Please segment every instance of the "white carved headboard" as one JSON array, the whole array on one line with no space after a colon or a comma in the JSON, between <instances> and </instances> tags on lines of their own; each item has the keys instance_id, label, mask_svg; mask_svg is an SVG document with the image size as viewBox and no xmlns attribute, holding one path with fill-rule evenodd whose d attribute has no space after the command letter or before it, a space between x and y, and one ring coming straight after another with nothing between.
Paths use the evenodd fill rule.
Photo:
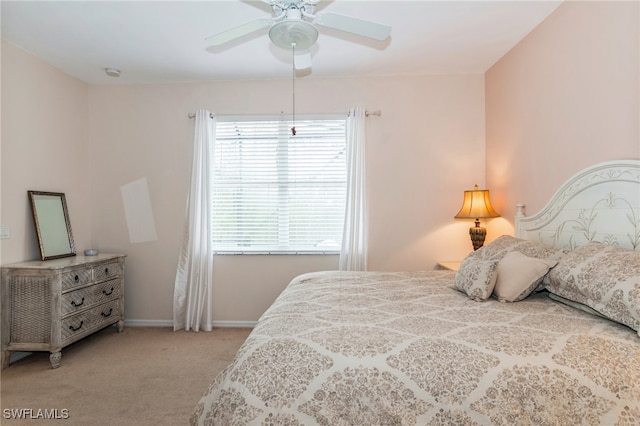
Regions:
<instances>
[{"instance_id":1,"label":"white carved headboard","mask_svg":"<svg viewBox=\"0 0 640 426\"><path fill-rule=\"evenodd\" d=\"M576 174L563 184L543 209L535 215L524 216L524 206L519 204L515 220L516 236L523 239L539 241L566 249L572 249L591 241L598 241L608 244L640 250L640 160L618 160L600 163L589 167Z\"/></svg>"}]
</instances>

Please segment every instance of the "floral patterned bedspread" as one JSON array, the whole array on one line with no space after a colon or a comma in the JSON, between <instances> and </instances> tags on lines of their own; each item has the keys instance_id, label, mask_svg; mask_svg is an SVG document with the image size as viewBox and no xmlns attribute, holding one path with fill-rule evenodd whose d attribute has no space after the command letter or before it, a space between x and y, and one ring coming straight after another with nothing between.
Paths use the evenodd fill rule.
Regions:
<instances>
[{"instance_id":1,"label":"floral patterned bedspread","mask_svg":"<svg viewBox=\"0 0 640 426\"><path fill-rule=\"evenodd\" d=\"M295 278L263 316L237 354L234 362L213 381L198 403L191 418L191 424L240 425L451 425L526 425L613 425L640 424L640 339L637 333L626 327L550 300L543 292L516 303L476 302L452 288L454 271L431 271L422 273L326 272L307 274Z\"/></svg>"}]
</instances>

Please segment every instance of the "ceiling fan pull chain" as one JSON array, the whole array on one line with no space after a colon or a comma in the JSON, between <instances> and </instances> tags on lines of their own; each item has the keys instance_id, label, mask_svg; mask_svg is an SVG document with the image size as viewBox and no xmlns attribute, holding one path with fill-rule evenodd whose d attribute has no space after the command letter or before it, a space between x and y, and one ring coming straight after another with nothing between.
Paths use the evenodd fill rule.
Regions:
<instances>
[{"instance_id":1,"label":"ceiling fan pull chain","mask_svg":"<svg viewBox=\"0 0 640 426\"><path fill-rule=\"evenodd\" d=\"M292 41L291 45L292 49L292 125L291 130L292 136L296 136L295 119L295 51L296 43Z\"/></svg>"}]
</instances>

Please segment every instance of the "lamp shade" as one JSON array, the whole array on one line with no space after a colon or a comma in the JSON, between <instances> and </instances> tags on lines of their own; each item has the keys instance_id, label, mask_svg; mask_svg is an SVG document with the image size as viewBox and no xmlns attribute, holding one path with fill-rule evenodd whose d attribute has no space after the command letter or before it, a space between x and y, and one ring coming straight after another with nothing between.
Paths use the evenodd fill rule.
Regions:
<instances>
[{"instance_id":1,"label":"lamp shade","mask_svg":"<svg viewBox=\"0 0 640 426\"><path fill-rule=\"evenodd\" d=\"M490 201L489 190L480 190L476 184L473 190L464 191L464 197L463 204L459 211L454 218L465 219L495 218L500 216L493 208Z\"/></svg>"}]
</instances>

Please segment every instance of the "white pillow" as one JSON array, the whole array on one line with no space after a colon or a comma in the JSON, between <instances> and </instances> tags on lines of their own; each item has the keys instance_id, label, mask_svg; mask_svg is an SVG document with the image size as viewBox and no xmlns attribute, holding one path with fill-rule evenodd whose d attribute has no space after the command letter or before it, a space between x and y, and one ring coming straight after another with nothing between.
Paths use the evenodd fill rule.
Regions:
<instances>
[{"instance_id":1,"label":"white pillow","mask_svg":"<svg viewBox=\"0 0 640 426\"><path fill-rule=\"evenodd\" d=\"M507 302L519 301L525 298L539 286L549 269L556 265L557 261L551 260L540 259L527 256L518 251L511 251L504 256L500 261L497 268L497 280L494 289L494 294L500 301Z\"/></svg>"}]
</instances>

